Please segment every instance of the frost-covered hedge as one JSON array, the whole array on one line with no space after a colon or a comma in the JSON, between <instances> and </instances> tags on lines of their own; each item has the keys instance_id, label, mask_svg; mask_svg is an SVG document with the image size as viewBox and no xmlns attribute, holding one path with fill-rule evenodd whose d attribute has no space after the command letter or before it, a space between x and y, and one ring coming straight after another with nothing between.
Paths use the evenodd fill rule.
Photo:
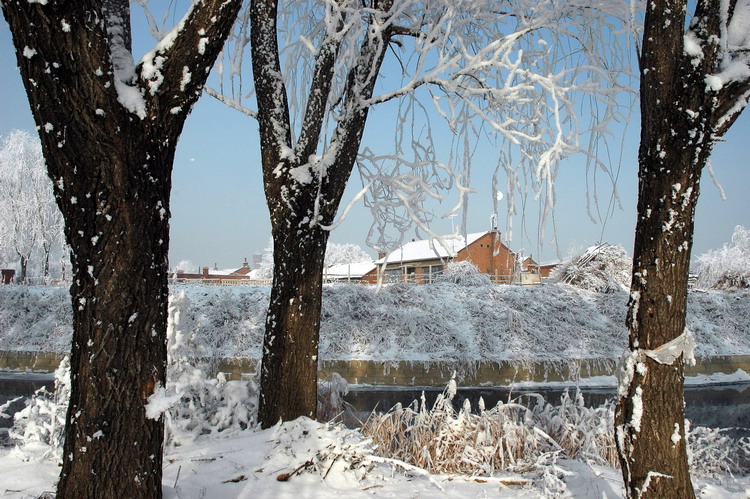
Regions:
<instances>
[{"instance_id":1,"label":"frost-covered hedge","mask_svg":"<svg viewBox=\"0 0 750 499\"><path fill-rule=\"evenodd\" d=\"M733 234L731 243L718 250L708 252L697 258L697 285L706 288L729 289L745 289L750 288L750 230L742 226L736 226Z\"/></svg>"},{"instance_id":2,"label":"frost-covered hedge","mask_svg":"<svg viewBox=\"0 0 750 499\"><path fill-rule=\"evenodd\" d=\"M551 362L572 358L617 359L625 347L627 333L624 325L627 293L597 293L562 284L531 287L509 286L469 286L441 283L429 285L394 284L385 286L378 293L374 286L352 285L333 285L324 287L320 354L322 359L397 361L522 361L539 360ZM181 285L171 292L185 291L190 303L183 322L208 356L260 358L266 307L270 291L268 287L218 287ZM70 301L65 288L0 286L0 350L66 351L69 346L71 331ZM687 325L698 342L697 355L702 356L750 354L750 292L692 292L689 297Z\"/></svg>"}]
</instances>

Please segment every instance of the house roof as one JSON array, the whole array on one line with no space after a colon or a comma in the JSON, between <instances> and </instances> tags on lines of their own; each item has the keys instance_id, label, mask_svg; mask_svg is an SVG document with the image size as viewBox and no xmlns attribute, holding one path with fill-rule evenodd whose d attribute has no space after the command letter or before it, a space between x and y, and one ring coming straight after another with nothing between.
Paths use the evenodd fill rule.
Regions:
<instances>
[{"instance_id":1,"label":"house roof","mask_svg":"<svg viewBox=\"0 0 750 499\"><path fill-rule=\"evenodd\" d=\"M439 240L435 238L410 242L391 252L387 256L376 261L375 264L383 264L385 260L389 263L398 262L408 262L449 258L454 256L460 251L486 234L486 232L468 234L457 238L443 238L443 242L451 251L449 252Z\"/></svg>"},{"instance_id":2,"label":"house roof","mask_svg":"<svg viewBox=\"0 0 750 499\"><path fill-rule=\"evenodd\" d=\"M374 262L369 261L368 262L364 262L345 264L333 265L324 269L324 277L345 277L360 278L377 267Z\"/></svg>"}]
</instances>

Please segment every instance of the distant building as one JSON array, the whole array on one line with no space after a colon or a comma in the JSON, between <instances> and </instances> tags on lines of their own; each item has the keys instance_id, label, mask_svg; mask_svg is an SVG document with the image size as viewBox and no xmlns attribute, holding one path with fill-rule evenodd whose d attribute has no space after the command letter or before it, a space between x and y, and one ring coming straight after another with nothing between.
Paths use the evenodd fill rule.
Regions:
<instances>
[{"instance_id":1,"label":"distant building","mask_svg":"<svg viewBox=\"0 0 750 499\"><path fill-rule=\"evenodd\" d=\"M227 285L238 284L238 281L251 279L250 275L251 269L246 258L241 267L235 270L219 270L215 264L213 270L208 267L203 267L201 273L188 273L178 269L173 276L178 282L200 282L208 284L223 285Z\"/></svg>"},{"instance_id":2,"label":"distant building","mask_svg":"<svg viewBox=\"0 0 750 499\"><path fill-rule=\"evenodd\" d=\"M344 264L329 266L324 269L323 278L324 282L348 282L352 283L361 282L370 282L367 280L363 281L364 277L376 269L376 264L372 261L368 262L364 262Z\"/></svg>"},{"instance_id":3,"label":"distant building","mask_svg":"<svg viewBox=\"0 0 750 499\"><path fill-rule=\"evenodd\" d=\"M501 241L500 231L493 230L486 232L469 234L457 239L445 239L447 249L437 240L414 240L391 252L375 262L377 267L363 276L365 282L377 282L378 273L385 262L385 282L410 282L420 284L432 282L443 271L446 264L451 261L470 261L483 273L487 274L495 283L509 283L518 281L521 269L516 267L517 255ZM538 276L538 264L532 260L535 271Z\"/></svg>"}]
</instances>

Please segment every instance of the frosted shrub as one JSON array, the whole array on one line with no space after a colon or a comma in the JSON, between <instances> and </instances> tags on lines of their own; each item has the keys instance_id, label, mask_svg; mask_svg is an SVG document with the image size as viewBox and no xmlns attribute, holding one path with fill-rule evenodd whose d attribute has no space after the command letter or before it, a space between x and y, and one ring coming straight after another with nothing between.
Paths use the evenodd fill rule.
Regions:
<instances>
[{"instance_id":1,"label":"frosted shrub","mask_svg":"<svg viewBox=\"0 0 750 499\"><path fill-rule=\"evenodd\" d=\"M742 226L736 226L732 238L732 242L721 249L708 252L698 257L697 266L698 286L705 288L734 289L750 288L750 230Z\"/></svg>"},{"instance_id":2,"label":"frosted shrub","mask_svg":"<svg viewBox=\"0 0 750 499\"><path fill-rule=\"evenodd\" d=\"M723 475L745 475L750 473L750 438L746 437L735 439L726 435L726 430L701 427L697 427L690 430L688 435L689 457L691 473L701 477L719 478Z\"/></svg>"},{"instance_id":3,"label":"frosted shrub","mask_svg":"<svg viewBox=\"0 0 750 499\"><path fill-rule=\"evenodd\" d=\"M630 287L632 268L632 260L623 247L618 245L614 246L605 243L590 247L581 254L572 255L554 269L550 277L551 282L560 282L572 285L595 292L611 293L627 291Z\"/></svg>"},{"instance_id":4,"label":"frosted shrub","mask_svg":"<svg viewBox=\"0 0 750 499\"><path fill-rule=\"evenodd\" d=\"M25 453L41 454L45 458L61 460L64 437L65 418L70 395L70 364L69 357L65 356L55 372L55 391L51 392L44 387L37 390L31 398L27 399L25 408L15 414L13 427L9 430L9 436L18 442L19 449Z\"/></svg>"},{"instance_id":5,"label":"frosted shrub","mask_svg":"<svg viewBox=\"0 0 750 499\"><path fill-rule=\"evenodd\" d=\"M257 413L257 391L254 381L227 381L223 375L212 377L206 373L211 372L208 360L201 360L208 350L196 338L195 320L187 313L191 303L183 291L170 295L168 325L167 329L168 347L167 386L160 395L152 399L149 405L161 405L159 412L166 410L166 445L178 446L194 440L198 435L244 429L255 424Z\"/></svg>"},{"instance_id":6,"label":"frosted shrub","mask_svg":"<svg viewBox=\"0 0 750 499\"><path fill-rule=\"evenodd\" d=\"M557 451L547 437L534 428L532 413L524 406L514 403L500 403L490 410L485 410L480 400L479 414L473 414L468 400L459 412L455 410L452 403L455 393L455 381L452 380L448 387L437 399L431 409L427 409L425 397L405 408L399 404L386 414L372 414L362 428L362 433L372 439L376 450L380 455L401 460L436 473L489 474L499 470L528 471L532 468L543 453Z\"/></svg>"},{"instance_id":7,"label":"frosted shrub","mask_svg":"<svg viewBox=\"0 0 750 499\"><path fill-rule=\"evenodd\" d=\"M438 283L442 282L455 284L463 286L490 286L492 283L489 277L485 274L480 272L476 265L468 261L452 261L447 264L443 273L435 278L434 282Z\"/></svg>"},{"instance_id":8,"label":"frosted shrub","mask_svg":"<svg viewBox=\"0 0 750 499\"><path fill-rule=\"evenodd\" d=\"M351 406L342 398L349 393L348 383L339 373L333 372L330 381L319 383L317 397L317 420L323 422L344 422L344 417L346 413L351 413Z\"/></svg>"},{"instance_id":9,"label":"frosted shrub","mask_svg":"<svg viewBox=\"0 0 750 499\"><path fill-rule=\"evenodd\" d=\"M559 406L553 406L540 400L533 411L536 421L548 435L564 449L567 457L605 466L618 466L618 458L614 438L613 426L615 405L614 400L609 401L600 407L590 408L585 406L582 393L577 389L574 397L570 397L568 390L564 391Z\"/></svg>"}]
</instances>

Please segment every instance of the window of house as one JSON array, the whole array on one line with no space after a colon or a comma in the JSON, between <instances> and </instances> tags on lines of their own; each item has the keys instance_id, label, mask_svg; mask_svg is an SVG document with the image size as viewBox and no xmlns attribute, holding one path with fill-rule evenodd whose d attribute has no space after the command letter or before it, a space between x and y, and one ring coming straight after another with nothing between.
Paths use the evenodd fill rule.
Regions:
<instances>
[{"instance_id":1,"label":"window of house","mask_svg":"<svg viewBox=\"0 0 750 499\"><path fill-rule=\"evenodd\" d=\"M429 268L429 281L430 283L434 282L434 279L443 272L443 266L441 265L431 265Z\"/></svg>"},{"instance_id":2,"label":"window of house","mask_svg":"<svg viewBox=\"0 0 750 499\"><path fill-rule=\"evenodd\" d=\"M388 283L399 282L401 281L403 273L403 269L399 268L389 269L385 270L384 282Z\"/></svg>"}]
</instances>

